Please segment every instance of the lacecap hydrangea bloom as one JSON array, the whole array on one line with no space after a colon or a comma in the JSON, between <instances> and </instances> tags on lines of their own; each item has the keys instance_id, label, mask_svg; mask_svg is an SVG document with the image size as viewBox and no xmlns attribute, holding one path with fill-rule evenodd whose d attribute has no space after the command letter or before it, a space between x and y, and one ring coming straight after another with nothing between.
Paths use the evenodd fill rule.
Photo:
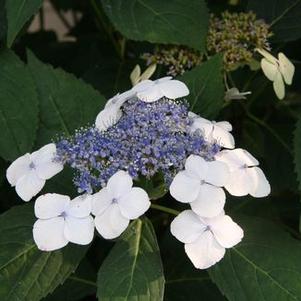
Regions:
<instances>
[{"instance_id":1,"label":"lacecap hydrangea bloom","mask_svg":"<svg viewBox=\"0 0 301 301\"><path fill-rule=\"evenodd\" d=\"M179 240L185 244L185 252L196 268L203 269L208 268L223 258L226 249L238 244L243 237L243 230L223 211L226 200L226 189L231 195L240 196L249 194L255 197L264 197L270 193L270 186L259 166L259 162L244 149L235 149L231 123L224 121L216 122L205 119L189 111L189 107L185 97L190 93L185 84L170 77L165 77L155 81L143 80L137 84L130 90L115 96L107 102L106 106L97 116L94 126L80 129L71 137L61 139L55 143L50 144L32 154L26 154L11 164L7 171L7 178L22 199L28 201L40 192L46 180L58 173L68 164L75 170L74 183L80 195L71 201L70 197L53 193L39 196L35 204L35 213L37 220L33 227L33 236L38 248L44 251L52 251L63 247L70 243L85 245L93 240L95 229L104 239L113 239L121 235L131 221L143 215L151 206L151 198L144 189L135 185L142 178L150 180L158 174L163 175L165 185L174 199L189 205L190 209L183 211L171 222L171 233Z\"/></svg>"}]
</instances>

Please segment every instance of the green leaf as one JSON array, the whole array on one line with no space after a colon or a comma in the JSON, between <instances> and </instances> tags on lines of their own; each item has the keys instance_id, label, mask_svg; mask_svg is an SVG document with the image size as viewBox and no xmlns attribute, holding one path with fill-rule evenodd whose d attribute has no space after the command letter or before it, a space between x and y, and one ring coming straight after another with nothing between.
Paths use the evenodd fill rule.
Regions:
<instances>
[{"instance_id":1,"label":"green leaf","mask_svg":"<svg viewBox=\"0 0 301 301\"><path fill-rule=\"evenodd\" d=\"M22 61L12 52L9 50L2 50L0 53L0 124L1 131L0 140L0 155L5 159L10 161L23 154L30 151L35 141L38 122L38 103L37 94L34 87L34 83L30 73L26 68Z\"/></svg>"},{"instance_id":2,"label":"green leaf","mask_svg":"<svg viewBox=\"0 0 301 301\"><path fill-rule=\"evenodd\" d=\"M137 186L141 187L142 188L147 192L150 199L152 200L156 200L161 198L168 192L168 188L167 188L165 183L164 176L162 173L158 173L151 178L152 179L148 179L145 177L139 177L138 181L136 181Z\"/></svg>"},{"instance_id":3,"label":"green leaf","mask_svg":"<svg viewBox=\"0 0 301 301\"><path fill-rule=\"evenodd\" d=\"M294 141L293 139L294 147L294 156L295 170L297 174L297 178L299 185L299 190L301 190L301 118L297 121L296 128L294 134Z\"/></svg>"},{"instance_id":4,"label":"green leaf","mask_svg":"<svg viewBox=\"0 0 301 301\"><path fill-rule=\"evenodd\" d=\"M182 0L171 0L167 1L153 0L130 0L126 1L118 0L102 0L104 10L114 25L126 38L141 41L147 41L155 43L186 45L201 51L205 49L209 17L207 8L203 0L194 0L186 1L184 5Z\"/></svg>"},{"instance_id":5,"label":"green leaf","mask_svg":"<svg viewBox=\"0 0 301 301\"><path fill-rule=\"evenodd\" d=\"M43 0L12 0L14 1L7 0L6 3L7 25L7 47L11 47L17 35L22 28L25 24L30 18L32 16L37 13L42 4Z\"/></svg>"},{"instance_id":6,"label":"green leaf","mask_svg":"<svg viewBox=\"0 0 301 301\"><path fill-rule=\"evenodd\" d=\"M222 71L223 65L222 55L216 55L206 62L196 67L192 70L184 73L183 75L178 77L178 79L186 83L190 91L190 93L187 98L190 104L190 110L196 113L200 113L202 117L208 118L212 118L216 117L222 108L224 103L224 91Z\"/></svg>"},{"instance_id":7,"label":"green leaf","mask_svg":"<svg viewBox=\"0 0 301 301\"><path fill-rule=\"evenodd\" d=\"M68 278L63 285L58 287L52 294L48 295L44 301L56 301L60 300L67 301L74 301L79 300L90 295L96 295L96 273L93 268L89 261L84 259L79 266L75 273Z\"/></svg>"},{"instance_id":8,"label":"green leaf","mask_svg":"<svg viewBox=\"0 0 301 301\"><path fill-rule=\"evenodd\" d=\"M194 301L198 301L202 300L207 301L224 301L226 300L222 295L205 270L199 270L195 268L187 256L184 249L184 245L173 237L168 229L166 234L163 238L160 247L162 254L162 260L164 264L164 269L166 277L166 283L165 288L164 301L187 301L185 300Z\"/></svg>"},{"instance_id":9,"label":"green leaf","mask_svg":"<svg viewBox=\"0 0 301 301\"><path fill-rule=\"evenodd\" d=\"M40 104L40 129L39 127L37 142L39 146L48 143L51 139L55 138L57 134L71 135L75 129L94 123L96 116L105 104L105 98L101 95L89 85L78 79L72 75L60 69L54 69L52 66L41 63L30 51L28 54L28 65L36 82Z\"/></svg>"},{"instance_id":10,"label":"green leaf","mask_svg":"<svg viewBox=\"0 0 301 301\"><path fill-rule=\"evenodd\" d=\"M5 0L0 0L0 39L1 41L4 40L6 35L7 29L6 13L5 6Z\"/></svg>"},{"instance_id":11,"label":"green leaf","mask_svg":"<svg viewBox=\"0 0 301 301\"><path fill-rule=\"evenodd\" d=\"M0 300L11 301L38 301L54 290L59 284L63 283L76 268L88 249L82 246L69 245L63 249L53 252L42 252L38 250L32 238L32 227L35 219L34 216L33 205L16 206L0 216L0 239L1 243L0 254Z\"/></svg>"},{"instance_id":12,"label":"green leaf","mask_svg":"<svg viewBox=\"0 0 301 301\"><path fill-rule=\"evenodd\" d=\"M245 232L245 236L242 242L238 245L231 249L227 250L226 255L222 261L209 270L209 274L213 280L229 300L250 301L248 300L265 301L277 301L300 300L301 292L301 263L300 259L301 251L301 242L293 238L280 227L263 219L251 217L246 217L235 220L241 225Z\"/></svg>"},{"instance_id":13,"label":"green leaf","mask_svg":"<svg viewBox=\"0 0 301 301\"><path fill-rule=\"evenodd\" d=\"M101 301L121 301L134 300L149 301L154 300L158 301L163 300L164 288L164 278L159 249L157 242L155 233L151 222L146 219L138 219L132 222L120 240L116 244L108 256L103 263L98 274L98 299Z\"/></svg>"},{"instance_id":14,"label":"green leaf","mask_svg":"<svg viewBox=\"0 0 301 301\"><path fill-rule=\"evenodd\" d=\"M275 36L273 36L273 40L279 42L290 41L298 39L301 37L301 25L300 21L301 15L301 0L287 0L283 1L265 0L266 1L258 0L250 0L247 9L255 12L259 18L263 18L266 22L272 25L271 30Z\"/></svg>"}]
</instances>

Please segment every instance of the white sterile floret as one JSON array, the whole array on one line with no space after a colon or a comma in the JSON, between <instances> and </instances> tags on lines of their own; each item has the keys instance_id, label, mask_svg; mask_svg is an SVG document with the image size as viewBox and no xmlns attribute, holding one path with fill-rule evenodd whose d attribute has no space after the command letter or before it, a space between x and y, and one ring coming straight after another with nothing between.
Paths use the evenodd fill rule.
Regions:
<instances>
[{"instance_id":1,"label":"white sterile floret","mask_svg":"<svg viewBox=\"0 0 301 301\"><path fill-rule=\"evenodd\" d=\"M206 269L218 262L224 257L226 248L231 248L240 242L244 235L243 231L240 226L235 223L232 219L223 212L219 215L213 218L202 218L190 210L185 210L174 219L171 224L171 233L180 241L185 244L185 252L196 268L201 269Z\"/></svg>"},{"instance_id":2,"label":"white sterile floret","mask_svg":"<svg viewBox=\"0 0 301 301\"><path fill-rule=\"evenodd\" d=\"M71 201L68 196L57 194L46 194L41 196L36 200L35 207L35 214L38 219L33 226L33 234L34 240L40 250L47 251L51 251L59 249L65 246L70 242L81 245L87 245L92 241L94 234L94 224L93 217L90 215L91 211L91 201L90 196L79 196Z\"/></svg>"},{"instance_id":3,"label":"white sterile floret","mask_svg":"<svg viewBox=\"0 0 301 301\"><path fill-rule=\"evenodd\" d=\"M95 122L96 128L100 131L104 131L118 122L122 115L121 106L129 99L135 95L135 91L130 90L120 94L118 94L113 97L107 101L105 107L98 115Z\"/></svg>"},{"instance_id":4,"label":"white sterile floret","mask_svg":"<svg viewBox=\"0 0 301 301\"><path fill-rule=\"evenodd\" d=\"M150 80L146 80L142 81L133 87L132 90L135 91L138 98L139 99L145 102L154 102L158 100L163 97L166 97L170 99L175 99L189 95L189 91L186 85L182 82L178 80L173 80L172 77L164 77L154 81Z\"/></svg>"},{"instance_id":5,"label":"white sterile floret","mask_svg":"<svg viewBox=\"0 0 301 301\"><path fill-rule=\"evenodd\" d=\"M210 217L217 216L223 210L225 202L225 193L221 187L227 183L229 172L226 164L216 161L207 162L202 157L194 155L190 155L186 161L185 166L185 170L178 173L173 180L170 186L170 193L177 201L185 203L190 203L192 210L202 217Z\"/></svg>"},{"instance_id":6,"label":"white sterile floret","mask_svg":"<svg viewBox=\"0 0 301 301\"><path fill-rule=\"evenodd\" d=\"M241 149L235 149L233 150L224 150L217 154L215 158L219 161L225 163L228 167L230 172L229 176L229 180L226 184L225 187L229 193L235 196L243 196L249 194L254 197L265 197L270 193L271 189L270 185L261 169L258 167L259 163L250 153L245 150Z\"/></svg>"},{"instance_id":7,"label":"white sterile floret","mask_svg":"<svg viewBox=\"0 0 301 301\"><path fill-rule=\"evenodd\" d=\"M141 75L141 69L139 65L136 65L130 75L130 79L133 86L144 80L146 80L150 78L154 73L156 69L157 65L155 64L151 64Z\"/></svg>"},{"instance_id":8,"label":"white sterile floret","mask_svg":"<svg viewBox=\"0 0 301 301\"><path fill-rule=\"evenodd\" d=\"M235 100L246 99L246 95L252 94L251 93L251 91L241 92L235 87L228 89L225 94L225 100L227 101L231 100Z\"/></svg>"},{"instance_id":9,"label":"white sterile floret","mask_svg":"<svg viewBox=\"0 0 301 301\"><path fill-rule=\"evenodd\" d=\"M130 220L135 219L144 214L150 208L150 203L148 195L142 188L134 187L132 179L128 173L120 170L113 175L108 181L107 186L92 196L92 212L95 216L95 226L100 235L107 239L112 239L118 237L127 227Z\"/></svg>"},{"instance_id":10,"label":"white sterile floret","mask_svg":"<svg viewBox=\"0 0 301 301\"><path fill-rule=\"evenodd\" d=\"M47 145L46 145L37 151L30 154L28 153L22 156L17 159L11 164L7 170L6 175L8 182L14 187L15 185L17 194L25 201L29 201L30 199L41 191L44 186L47 179L49 179L58 173L63 170L63 166L60 162L55 162L54 160L56 153L56 145L52 143Z\"/></svg>"},{"instance_id":11,"label":"white sterile floret","mask_svg":"<svg viewBox=\"0 0 301 301\"><path fill-rule=\"evenodd\" d=\"M210 121L195 114L196 113L189 112L189 118L191 118L192 122L191 128L191 132L198 130L202 131L204 138L207 142L216 143L225 148L233 149L235 146L234 138L230 132L232 131L232 126L229 122L225 121L216 122L214 121Z\"/></svg>"},{"instance_id":12,"label":"white sterile floret","mask_svg":"<svg viewBox=\"0 0 301 301\"><path fill-rule=\"evenodd\" d=\"M285 82L287 85L291 85L295 70L294 66L291 62L281 51L278 55L278 59L265 50L263 49L256 49L263 57L261 61L261 67L265 75L269 80L273 82L273 87L276 94L279 99L283 99L285 95Z\"/></svg>"}]
</instances>

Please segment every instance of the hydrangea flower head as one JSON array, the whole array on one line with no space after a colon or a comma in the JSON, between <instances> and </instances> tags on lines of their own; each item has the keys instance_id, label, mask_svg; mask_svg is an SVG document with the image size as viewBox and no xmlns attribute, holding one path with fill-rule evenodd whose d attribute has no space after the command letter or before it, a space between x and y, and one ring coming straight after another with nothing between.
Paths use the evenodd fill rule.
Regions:
<instances>
[{"instance_id":1,"label":"hydrangea flower head","mask_svg":"<svg viewBox=\"0 0 301 301\"><path fill-rule=\"evenodd\" d=\"M208 160L212 160L219 149L215 142L206 142L201 132L194 133L190 132L191 121L188 117L188 106L186 102L175 101L164 97L157 101L149 103L140 100L135 96L124 103L121 109L122 115L117 123L103 132L94 127L78 131L72 139L63 139L57 143L57 159L61 162L66 163L77 170L77 175L74 181L79 192L91 193L105 186L109 178L120 169L126 171L136 180L140 175L149 179L159 172L163 173L168 186L175 174L183 168L187 157L192 154L199 155Z\"/></svg>"},{"instance_id":2,"label":"hydrangea flower head","mask_svg":"<svg viewBox=\"0 0 301 301\"><path fill-rule=\"evenodd\" d=\"M45 181L60 171L67 164L76 171L74 183L81 195L72 200L67 196L56 194L41 195L36 201L35 214L38 219L33 228L33 236L38 248L44 251L52 251L66 246L69 242L84 245L89 244L94 236L94 227L104 239L114 239L125 231L130 221L140 217L152 206L150 197L146 191L140 187L135 187L134 180L144 179L150 180L158 174L164 176L164 185L175 199L190 206L192 210L186 210L179 214L171 224L171 233L184 244L185 251L196 268L204 269L209 267L222 259L226 250L240 242L244 231L223 212L226 199L225 189L230 193L237 196L249 194L255 197L264 197L270 193L270 186L262 171L258 166L259 162L247 152L241 149L234 149L235 145L231 123L224 121L220 122L210 121L190 112L188 103L183 99L189 92L185 84L169 77L156 80L142 80L130 90L115 96L109 100L103 110L99 113L94 126L80 129L70 138L63 138L55 144L51 144L32 154L27 154L14 161L6 173L11 184L16 186L17 193L25 200L38 193L44 185ZM37 179L41 183L32 190L32 182ZM29 191L28 197L24 197L24 192Z\"/></svg>"}]
</instances>

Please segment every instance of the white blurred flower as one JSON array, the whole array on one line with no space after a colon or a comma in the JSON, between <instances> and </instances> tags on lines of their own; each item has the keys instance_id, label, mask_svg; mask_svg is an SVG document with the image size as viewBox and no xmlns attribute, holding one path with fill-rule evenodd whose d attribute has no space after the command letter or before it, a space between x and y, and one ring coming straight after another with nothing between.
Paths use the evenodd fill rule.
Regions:
<instances>
[{"instance_id":1,"label":"white blurred flower","mask_svg":"<svg viewBox=\"0 0 301 301\"><path fill-rule=\"evenodd\" d=\"M251 93L250 91L242 92L241 92L235 87L228 89L225 94L225 100L227 101L231 100L235 100L246 99L246 95L252 94Z\"/></svg>"},{"instance_id":2,"label":"white blurred flower","mask_svg":"<svg viewBox=\"0 0 301 301\"><path fill-rule=\"evenodd\" d=\"M148 80L141 81L131 89L136 92L137 97L141 100L145 102L154 102L158 100L163 97L166 97L170 99L175 99L186 96L190 93L186 85L182 82L178 80L173 80L172 77L164 77L154 81Z\"/></svg>"},{"instance_id":3,"label":"white blurred flower","mask_svg":"<svg viewBox=\"0 0 301 301\"><path fill-rule=\"evenodd\" d=\"M189 117L191 118L192 122L191 128L191 132L195 132L197 130L201 130L204 136L205 140L212 143L215 142L221 146L225 148L233 149L235 146L234 138L230 132L232 131L232 126L229 122L225 121L216 122L214 121L210 121L197 115L193 112L189 112Z\"/></svg>"},{"instance_id":4,"label":"white blurred flower","mask_svg":"<svg viewBox=\"0 0 301 301\"><path fill-rule=\"evenodd\" d=\"M105 107L98 115L95 122L96 128L100 131L104 131L118 122L122 115L121 106L130 98L135 96L135 92L131 90L130 90L120 94L118 94L113 97L107 101Z\"/></svg>"},{"instance_id":5,"label":"white blurred flower","mask_svg":"<svg viewBox=\"0 0 301 301\"><path fill-rule=\"evenodd\" d=\"M283 99L285 95L285 83L291 86L295 70L294 66L291 62L281 51L278 55L278 59L276 58L267 51L263 49L256 49L264 57L261 61L261 67L265 75L269 80L273 82L273 87L276 94L279 99Z\"/></svg>"},{"instance_id":6,"label":"white blurred flower","mask_svg":"<svg viewBox=\"0 0 301 301\"><path fill-rule=\"evenodd\" d=\"M92 241L94 234L94 224L93 217L90 215L91 211L91 203L90 196L79 196L71 201L68 196L57 194L46 194L41 196L36 200L35 207L35 214L38 219L33 226L33 234L34 240L40 250L47 251L51 251L59 249L65 246L70 242L82 245L87 245Z\"/></svg>"},{"instance_id":7,"label":"white blurred flower","mask_svg":"<svg viewBox=\"0 0 301 301\"><path fill-rule=\"evenodd\" d=\"M259 163L250 153L245 150L239 148L232 150L224 150L217 154L215 158L219 161L225 163L228 167L230 172L228 181L225 186L225 187L229 193L235 196L243 196L249 194L254 197L265 197L270 193L271 189L270 185L261 169L258 167Z\"/></svg>"},{"instance_id":8,"label":"white blurred flower","mask_svg":"<svg viewBox=\"0 0 301 301\"><path fill-rule=\"evenodd\" d=\"M30 199L41 191L44 186L47 179L49 179L58 173L63 170L63 164L53 161L56 154L56 145L52 143L46 145L37 151L36 151L31 154L28 153L22 156L17 159L11 164L7 170L6 175L8 182L14 187L15 185L17 194L25 201L29 201Z\"/></svg>"},{"instance_id":9,"label":"white blurred flower","mask_svg":"<svg viewBox=\"0 0 301 301\"><path fill-rule=\"evenodd\" d=\"M118 237L127 227L130 220L135 219L144 214L150 206L149 198L146 192L142 188L134 187L132 179L128 173L120 170L113 175L108 181L107 186L92 196L92 200L93 204L92 208L92 212L95 216L95 225L100 235L107 239L112 239Z\"/></svg>"},{"instance_id":10,"label":"white blurred flower","mask_svg":"<svg viewBox=\"0 0 301 301\"><path fill-rule=\"evenodd\" d=\"M223 213L213 218L202 218L190 210L185 210L178 215L171 223L171 232L177 239L185 244L185 252L197 269L206 269L218 262L224 257L226 248L231 248L240 242L244 235L243 230L228 216Z\"/></svg>"},{"instance_id":11,"label":"white blurred flower","mask_svg":"<svg viewBox=\"0 0 301 301\"><path fill-rule=\"evenodd\" d=\"M136 65L130 75L130 79L133 86L134 86L140 82L148 79L153 75L156 69L157 65L155 64L151 64L141 75L141 69L139 65Z\"/></svg>"},{"instance_id":12,"label":"white blurred flower","mask_svg":"<svg viewBox=\"0 0 301 301\"><path fill-rule=\"evenodd\" d=\"M184 203L190 203L192 210L202 217L210 217L217 216L223 210L225 202L225 193L221 187L227 183L229 172L226 164L216 161L207 162L201 156L191 155L187 159L185 165L185 170L178 173L173 180L170 186L170 194L178 201Z\"/></svg>"}]
</instances>

